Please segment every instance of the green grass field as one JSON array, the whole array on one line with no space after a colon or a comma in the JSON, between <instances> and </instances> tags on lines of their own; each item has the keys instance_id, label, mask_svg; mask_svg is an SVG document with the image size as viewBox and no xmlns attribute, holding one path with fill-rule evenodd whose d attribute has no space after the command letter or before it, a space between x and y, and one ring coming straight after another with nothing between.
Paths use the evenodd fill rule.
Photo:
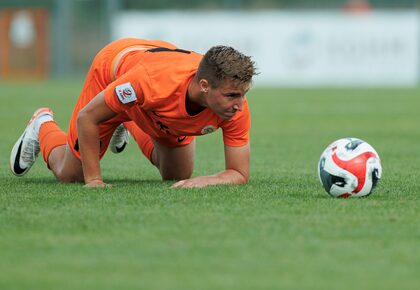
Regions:
<instances>
[{"instance_id":1,"label":"green grass field","mask_svg":"<svg viewBox=\"0 0 420 290\"><path fill-rule=\"evenodd\" d=\"M41 158L24 178L13 177L8 168L10 149L23 130L28 119L38 106L51 106L59 123L65 130L82 82L62 82L44 83L1 83L0 188L0 289L148 289L250 289L419 289L420 281L420 153L420 89L254 89L248 96L252 114L251 144L252 148L251 180L246 186L214 187L197 190L176 190L168 188L172 183L161 182L159 174L140 153L133 142L119 155L107 154L102 163L104 178L115 186L104 189L86 189L77 184L65 185L56 183L52 175L45 167ZM319 183L316 170L320 154L329 143L343 137L357 137L368 141L381 155L384 175L376 191L370 197L361 199L333 199L326 194ZM216 173L224 167L221 131L198 139L194 176Z\"/></svg>"}]
</instances>

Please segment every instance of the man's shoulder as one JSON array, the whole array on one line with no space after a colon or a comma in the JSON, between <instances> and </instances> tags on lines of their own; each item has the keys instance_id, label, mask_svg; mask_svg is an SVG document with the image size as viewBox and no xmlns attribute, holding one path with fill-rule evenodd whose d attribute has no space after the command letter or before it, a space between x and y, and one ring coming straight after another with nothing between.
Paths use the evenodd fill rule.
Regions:
<instances>
[{"instance_id":1,"label":"man's shoulder","mask_svg":"<svg viewBox=\"0 0 420 290\"><path fill-rule=\"evenodd\" d=\"M180 73L183 71L189 71L192 69L197 69L200 62L202 58L202 55L191 51L187 51L179 52L175 50L168 50L170 51L162 50L149 50L144 53L141 63L149 71L159 73L161 72L172 71L175 73ZM164 49L162 48L155 48L158 49Z\"/></svg>"}]
</instances>

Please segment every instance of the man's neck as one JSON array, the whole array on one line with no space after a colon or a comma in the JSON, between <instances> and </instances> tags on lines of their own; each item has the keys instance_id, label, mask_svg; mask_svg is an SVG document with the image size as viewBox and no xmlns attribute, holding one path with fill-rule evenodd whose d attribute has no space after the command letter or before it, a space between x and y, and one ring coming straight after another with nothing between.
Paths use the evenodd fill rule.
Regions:
<instances>
[{"instance_id":1,"label":"man's neck","mask_svg":"<svg viewBox=\"0 0 420 290\"><path fill-rule=\"evenodd\" d=\"M185 104L187 113L192 116L196 115L202 111L206 108L204 97L198 84L195 77L190 81L190 83L188 87Z\"/></svg>"}]
</instances>

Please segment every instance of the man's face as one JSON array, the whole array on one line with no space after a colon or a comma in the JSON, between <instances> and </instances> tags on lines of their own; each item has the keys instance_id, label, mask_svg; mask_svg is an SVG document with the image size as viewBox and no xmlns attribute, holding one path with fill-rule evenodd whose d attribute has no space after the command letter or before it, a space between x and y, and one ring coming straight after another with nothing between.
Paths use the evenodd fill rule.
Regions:
<instances>
[{"instance_id":1,"label":"man's face","mask_svg":"<svg viewBox=\"0 0 420 290\"><path fill-rule=\"evenodd\" d=\"M245 98L245 95L250 88L250 84L243 84L239 85L232 81L225 81L216 88L209 86L208 91L206 98L208 107L217 115L224 120L231 120L238 111L242 111Z\"/></svg>"}]
</instances>

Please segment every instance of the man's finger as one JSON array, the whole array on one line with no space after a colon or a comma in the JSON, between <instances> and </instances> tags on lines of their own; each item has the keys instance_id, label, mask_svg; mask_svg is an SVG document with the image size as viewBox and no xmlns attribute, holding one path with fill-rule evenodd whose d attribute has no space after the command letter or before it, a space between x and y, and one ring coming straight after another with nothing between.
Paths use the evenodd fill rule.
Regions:
<instances>
[{"instance_id":1,"label":"man's finger","mask_svg":"<svg viewBox=\"0 0 420 290\"><path fill-rule=\"evenodd\" d=\"M179 181L172 185L171 188L177 188L182 186L185 182L185 180L180 180L182 181Z\"/></svg>"}]
</instances>

